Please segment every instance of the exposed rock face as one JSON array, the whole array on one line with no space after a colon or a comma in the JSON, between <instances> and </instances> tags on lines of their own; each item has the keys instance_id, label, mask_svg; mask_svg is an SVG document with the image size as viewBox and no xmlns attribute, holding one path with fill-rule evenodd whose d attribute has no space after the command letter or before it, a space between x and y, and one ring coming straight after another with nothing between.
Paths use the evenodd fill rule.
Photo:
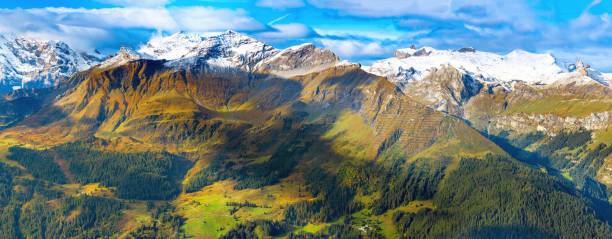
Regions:
<instances>
[{"instance_id":1,"label":"exposed rock face","mask_svg":"<svg viewBox=\"0 0 612 239\"><path fill-rule=\"evenodd\" d=\"M612 125L612 111L607 111L605 112L592 113L588 116L584 117L563 117L551 114L529 114L521 113L497 117L491 120L491 123L497 127L508 129L512 129L521 132L531 132L535 130L549 133L553 133L563 129L573 129L584 128L588 130L596 130L605 129Z\"/></svg>"},{"instance_id":2,"label":"exposed rock face","mask_svg":"<svg viewBox=\"0 0 612 239\"><path fill-rule=\"evenodd\" d=\"M100 68L103 69L109 68L125 64L131 61L146 58L146 57L142 55L130 48L126 47L121 47L119 52L102 63L100 64Z\"/></svg>"},{"instance_id":3,"label":"exposed rock face","mask_svg":"<svg viewBox=\"0 0 612 239\"><path fill-rule=\"evenodd\" d=\"M399 58L405 58L410 56L410 54L404 51L395 50L394 53L394 57Z\"/></svg>"},{"instance_id":4,"label":"exposed rock face","mask_svg":"<svg viewBox=\"0 0 612 239\"><path fill-rule=\"evenodd\" d=\"M472 47L466 47L462 48L456 51L463 53L469 52L472 53L476 52L476 49Z\"/></svg>"},{"instance_id":5,"label":"exposed rock face","mask_svg":"<svg viewBox=\"0 0 612 239\"><path fill-rule=\"evenodd\" d=\"M70 76L77 72L85 70L101 61L101 56L94 56L83 53L79 53L69 47L66 43L55 41L38 41L25 38L26 37L7 34L0 36L0 93L22 88L35 88L48 87L56 85L59 79Z\"/></svg>"},{"instance_id":6,"label":"exposed rock face","mask_svg":"<svg viewBox=\"0 0 612 239\"><path fill-rule=\"evenodd\" d=\"M483 84L467 75L452 67L448 66L432 70L432 73L423 80L419 81L407 81L397 85L407 94L421 100L424 104L428 105L437 110L445 112L462 117L464 116L463 105L468 102L470 98L478 94L483 86Z\"/></svg>"},{"instance_id":7,"label":"exposed rock face","mask_svg":"<svg viewBox=\"0 0 612 239\"><path fill-rule=\"evenodd\" d=\"M268 73L288 77L298 75L302 75L322 70L334 66L340 62L338 56L329 50L321 48L317 48L312 44L309 43L288 48L276 54L276 55L261 62L256 67L257 71L264 73Z\"/></svg>"},{"instance_id":8,"label":"exposed rock face","mask_svg":"<svg viewBox=\"0 0 612 239\"><path fill-rule=\"evenodd\" d=\"M588 75L587 71L586 71L582 61L580 60L578 60L576 67L576 71L580 73L580 74L584 76L588 76Z\"/></svg>"},{"instance_id":9,"label":"exposed rock face","mask_svg":"<svg viewBox=\"0 0 612 239\"><path fill-rule=\"evenodd\" d=\"M427 48L415 49L414 45L410 47L412 48L395 50L394 53L394 57L399 58L406 58L416 56L427 56L431 54L432 50L433 49Z\"/></svg>"}]
</instances>

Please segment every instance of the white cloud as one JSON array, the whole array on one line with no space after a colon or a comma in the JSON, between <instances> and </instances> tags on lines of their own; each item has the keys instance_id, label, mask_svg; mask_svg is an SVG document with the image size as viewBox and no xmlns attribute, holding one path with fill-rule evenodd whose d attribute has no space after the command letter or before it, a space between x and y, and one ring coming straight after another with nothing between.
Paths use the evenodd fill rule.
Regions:
<instances>
[{"instance_id":1,"label":"white cloud","mask_svg":"<svg viewBox=\"0 0 612 239\"><path fill-rule=\"evenodd\" d=\"M318 40L324 47L331 50L342 58L376 57L389 56L393 51L393 46L388 45L384 46L379 42L364 42L356 40L345 40L325 39L323 38Z\"/></svg>"},{"instance_id":2,"label":"white cloud","mask_svg":"<svg viewBox=\"0 0 612 239\"><path fill-rule=\"evenodd\" d=\"M180 30L193 31L202 31L225 30L229 29L236 30L259 30L264 28L265 26L253 18L248 16L246 11L239 9L235 10L227 9L218 9L210 7L173 7L171 8L110 8L96 9L50 8L26 10L36 15L43 17L52 17L58 19L63 23L77 25L94 26L102 28L137 28L135 27L172 31ZM55 14L55 16L49 16L49 14Z\"/></svg>"},{"instance_id":3,"label":"white cloud","mask_svg":"<svg viewBox=\"0 0 612 239\"><path fill-rule=\"evenodd\" d=\"M297 8L305 6L304 2L301 0L260 0L258 1L257 1L256 5L260 7L264 7L281 9L292 8Z\"/></svg>"},{"instance_id":4,"label":"white cloud","mask_svg":"<svg viewBox=\"0 0 612 239\"><path fill-rule=\"evenodd\" d=\"M308 0L313 5L322 8L336 9L345 14L351 15L371 17L386 17L401 16L411 14L423 15L422 14L441 16L452 14L448 1L415 0L411 1L405 1L399 2L395 0L380 0L376 1L358 0Z\"/></svg>"},{"instance_id":5,"label":"white cloud","mask_svg":"<svg viewBox=\"0 0 612 239\"><path fill-rule=\"evenodd\" d=\"M612 50L608 47L585 47L587 48L575 49L568 49L560 48L547 50L551 53L556 57L566 62L575 63L580 58L585 64L589 64L593 66L596 70L607 72L612 72L612 61L610 61L610 57L612 54Z\"/></svg>"},{"instance_id":6,"label":"white cloud","mask_svg":"<svg viewBox=\"0 0 612 239\"><path fill-rule=\"evenodd\" d=\"M35 9L25 10L31 13L36 17L51 20L53 23L80 26L95 27L103 29L108 28L147 28L165 30L175 30L181 27L172 15L170 11L164 8L114 8L92 9L85 9L81 8L77 9L69 8L47 8L43 9Z\"/></svg>"},{"instance_id":7,"label":"white cloud","mask_svg":"<svg viewBox=\"0 0 612 239\"><path fill-rule=\"evenodd\" d=\"M172 1L170 0L97 0L95 1L111 4L117 6L138 7L157 7L164 6L170 3Z\"/></svg>"},{"instance_id":8,"label":"white cloud","mask_svg":"<svg viewBox=\"0 0 612 239\"><path fill-rule=\"evenodd\" d=\"M289 39L298 39L307 37L311 36L315 34L312 29L307 26L303 24L297 23L292 23L288 24L278 24L270 26L276 30L274 31L263 32L256 34L257 37L271 42L276 41L283 41Z\"/></svg>"},{"instance_id":9,"label":"white cloud","mask_svg":"<svg viewBox=\"0 0 612 239\"><path fill-rule=\"evenodd\" d=\"M514 33L510 29L506 27L498 28L480 27L467 24L464 24L464 27L467 29L475 32L482 36L487 36L500 37L498 38L510 36Z\"/></svg>"},{"instance_id":10,"label":"white cloud","mask_svg":"<svg viewBox=\"0 0 612 239\"><path fill-rule=\"evenodd\" d=\"M55 40L63 40L80 50L91 50L97 46L113 41L119 44L129 44L135 42L117 42L121 40L135 41L124 31L143 29L174 32L180 30L199 32L212 31L224 31L230 29L240 31L264 30L266 26L248 15L245 10L218 9L210 7L181 7L159 8L126 7L124 8L104 8L100 9L68 8L9 9L0 9L0 32L12 32L42 39ZM122 38L117 37L116 34L123 34ZM123 29L123 33L118 29Z\"/></svg>"},{"instance_id":11,"label":"white cloud","mask_svg":"<svg viewBox=\"0 0 612 239\"><path fill-rule=\"evenodd\" d=\"M376 30L349 29L327 28L326 29L322 28L316 28L314 29L319 35L341 37L345 38L354 37L363 37L372 39L383 40L396 40L406 34L406 33L402 31L398 31L394 29L383 28Z\"/></svg>"},{"instance_id":12,"label":"white cloud","mask_svg":"<svg viewBox=\"0 0 612 239\"><path fill-rule=\"evenodd\" d=\"M259 30L265 28L265 25L250 17L246 11L241 9L234 10L226 9L217 9L210 7L186 7L182 8L170 8L171 14L174 18L181 29L189 31L204 31L227 30L242 30L246 31Z\"/></svg>"},{"instance_id":13,"label":"white cloud","mask_svg":"<svg viewBox=\"0 0 612 239\"><path fill-rule=\"evenodd\" d=\"M534 30L536 19L534 14L530 11L527 3L521 0L513 1L468 0L450 0L446 1L426 0L412 0L408 1L386 0L371 1L365 0L308 0L313 5L320 8L337 9L341 14L366 17L386 17L419 16L448 21L462 21L472 24L509 24L520 30L529 31Z\"/></svg>"},{"instance_id":14,"label":"white cloud","mask_svg":"<svg viewBox=\"0 0 612 239\"><path fill-rule=\"evenodd\" d=\"M401 27L418 28L420 29L429 28L435 27L436 25L434 22L421 19L402 19L397 22L397 25Z\"/></svg>"}]
</instances>

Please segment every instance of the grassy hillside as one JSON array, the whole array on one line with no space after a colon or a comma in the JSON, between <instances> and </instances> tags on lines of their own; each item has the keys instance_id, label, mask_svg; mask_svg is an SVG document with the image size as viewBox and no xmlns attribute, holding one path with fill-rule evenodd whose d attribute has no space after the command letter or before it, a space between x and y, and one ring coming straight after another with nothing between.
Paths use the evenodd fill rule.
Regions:
<instances>
[{"instance_id":1,"label":"grassy hillside","mask_svg":"<svg viewBox=\"0 0 612 239\"><path fill-rule=\"evenodd\" d=\"M41 110L0 132L1 157L0 200L4 238L61 237L86 238L109 237L132 238L391 238L414 237L424 238L457 237L568 237L578 235L591 238L605 238L611 232L607 208L560 180L513 159L501 148L459 119L433 110L413 101L385 79L364 73L357 65L338 66L291 79L235 71L227 72L211 70L205 66L184 70L167 69L160 61L141 60L111 69L93 69L68 80L75 86L59 93L59 97Z\"/></svg>"}]
</instances>

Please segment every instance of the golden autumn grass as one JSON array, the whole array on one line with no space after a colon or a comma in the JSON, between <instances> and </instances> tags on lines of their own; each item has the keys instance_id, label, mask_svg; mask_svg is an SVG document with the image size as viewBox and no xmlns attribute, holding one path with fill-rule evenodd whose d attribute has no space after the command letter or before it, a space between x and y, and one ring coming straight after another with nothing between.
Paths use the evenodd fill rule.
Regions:
<instances>
[{"instance_id":1,"label":"golden autumn grass","mask_svg":"<svg viewBox=\"0 0 612 239\"><path fill-rule=\"evenodd\" d=\"M447 170L452 170L461 156L481 156L488 152L504 154L502 150L460 120L417 104L397 90L392 83L361 71L357 66L332 68L292 79L274 79L253 83L265 85L248 88L241 78L235 76L226 78L162 72L146 75L147 62L138 62L104 72L95 72L55 104L68 116L48 125L16 127L0 133L0 156L11 144L35 148L47 147L93 135L105 139L108 143L91 145L102 150L134 152L163 150L188 157L197 163L187 172L184 183L196 173L206 167L219 148L230 142L229 136L214 131L211 137L193 137L196 131L218 123L218 129L235 130L245 128L241 133L248 136L281 127L283 118L299 111L308 113L299 125L328 120L329 130L311 140L325 142L316 145L312 151L305 154L313 160L301 161L293 174L276 184L257 189L233 190L237 182L230 180L219 181L194 193L182 194L172 201L179 215L186 219L182 228L187 236L198 238L218 238L240 222L257 219L282 220L283 206L312 198L303 188L304 182L300 173L315 166L325 167L332 174L344 160L372 160L378 156L381 146L386 142L392 142L393 134L400 132L391 152L410 159L453 157ZM121 224L125 232L153 220L143 201L124 201L128 206L123 212ZM96 184L80 185L58 185L58 189L70 195L87 194L113 198L112 190ZM361 211L352 216L365 221L371 219L382 228L385 234L391 235L390 212L376 217ZM432 208L431 202L412 202L396 210L414 211L426 207ZM330 223L308 224L296 230L315 232L327 227ZM242 207L232 214L228 202L242 203L247 201L258 207ZM258 152L252 163L269 160L270 152ZM329 156L320 153L334 153L328 162L317 164ZM358 200L371 201L376 198L359 196ZM248 147L245 153L256 154ZM115 73L124 78L112 78ZM42 112L42 116L55 112Z\"/></svg>"}]
</instances>

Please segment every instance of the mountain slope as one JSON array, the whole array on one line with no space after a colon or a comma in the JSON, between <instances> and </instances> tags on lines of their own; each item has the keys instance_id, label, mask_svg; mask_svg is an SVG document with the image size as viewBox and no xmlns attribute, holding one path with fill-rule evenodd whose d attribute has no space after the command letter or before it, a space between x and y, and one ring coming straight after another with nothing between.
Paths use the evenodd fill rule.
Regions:
<instances>
[{"instance_id":1,"label":"mountain slope","mask_svg":"<svg viewBox=\"0 0 612 239\"><path fill-rule=\"evenodd\" d=\"M606 150L608 145L612 145L612 140L609 136L612 108L611 97L612 93L607 76L591 68L580 61L575 65L571 64L566 68L549 55L540 55L516 51L504 56L467 49L455 51L441 51L430 48L419 49L401 49L396 52L396 57L380 61L365 69L380 75L384 75L397 84L409 96L421 103L465 119L475 128L487 135L507 151L525 162L547 167L560 177L565 177L583 191L597 191L597 197L607 201L612 196L609 166L612 162L612 155ZM590 138L580 142L580 149L565 146L555 143L562 139L556 135L579 135L586 130ZM575 140L569 136L569 142Z\"/></svg>"},{"instance_id":2,"label":"mountain slope","mask_svg":"<svg viewBox=\"0 0 612 239\"><path fill-rule=\"evenodd\" d=\"M132 238L153 237L232 238L285 236L289 238L371 238L413 236L423 238L524 237L603 238L610 234L609 205L601 205L566 182L542 172L540 168L512 159L505 151L459 118L435 110L418 102L387 79L364 72L360 65L340 61L332 52L309 45L296 46L252 62L219 45L227 54L196 56L171 60L152 60L125 49L105 63L74 75L54 89L47 104L0 131L0 168L0 201L5 238L38 237L113 237ZM440 83L457 86L452 91L464 92L459 82L448 81ZM212 64L218 59L232 64L220 66ZM449 71L450 75L460 77L460 73Z\"/></svg>"}]
</instances>

